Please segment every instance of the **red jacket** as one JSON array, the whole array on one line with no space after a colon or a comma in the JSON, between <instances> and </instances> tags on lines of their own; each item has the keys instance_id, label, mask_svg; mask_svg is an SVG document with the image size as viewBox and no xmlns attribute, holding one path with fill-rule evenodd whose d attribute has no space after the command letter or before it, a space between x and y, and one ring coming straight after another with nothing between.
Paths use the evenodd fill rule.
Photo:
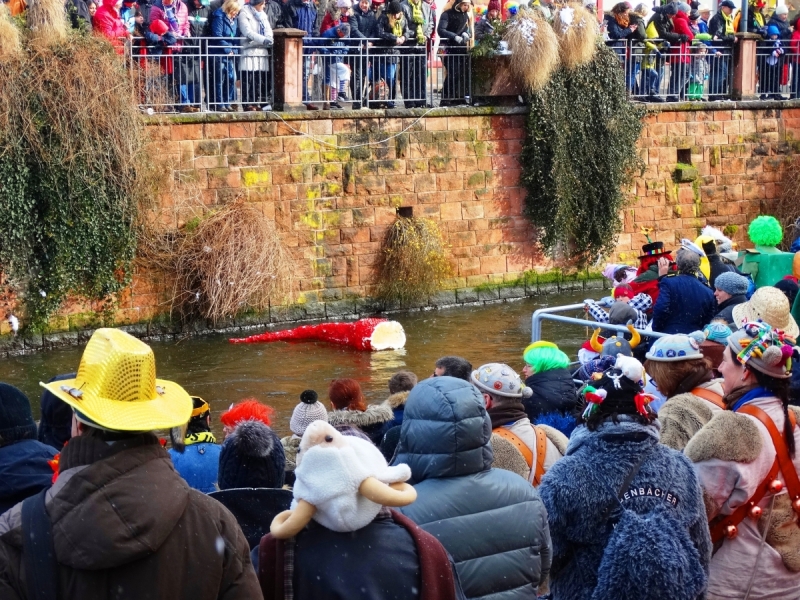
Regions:
<instances>
[{"instance_id":1,"label":"red jacket","mask_svg":"<svg viewBox=\"0 0 800 600\"><path fill-rule=\"evenodd\" d=\"M796 64L800 62L800 30L796 29L791 36L790 47L788 55L790 56L792 62Z\"/></svg>"},{"instance_id":2,"label":"red jacket","mask_svg":"<svg viewBox=\"0 0 800 600\"><path fill-rule=\"evenodd\" d=\"M107 38L115 48L116 52L121 55L123 54L124 46L121 38L125 38L128 32L115 7L116 0L103 0L102 4L97 10L92 20L93 24L93 31Z\"/></svg>"},{"instance_id":3,"label":"red jacket","mask_svg":"<svg viewBox=\"0 0 800 600\"><path fill-rule=\"evenodd\" d=\"M673 27L673 31L675 34L688 36L688 42L677 45L673 45L671 49L671 63L683 63L687 64L691 62L691 45L694 35L689 24L688 15L679 10L677 14L672 17Z\"/></svg>"}]
</instances>

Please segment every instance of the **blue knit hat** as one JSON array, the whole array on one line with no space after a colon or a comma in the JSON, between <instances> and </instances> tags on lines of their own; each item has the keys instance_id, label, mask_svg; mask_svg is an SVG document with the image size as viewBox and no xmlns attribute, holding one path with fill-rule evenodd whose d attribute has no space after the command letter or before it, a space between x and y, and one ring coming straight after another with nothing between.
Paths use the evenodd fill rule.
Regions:
<instances>
[{"instance_id":1,"label":"blue knit hat","mask_svg":"<svg viewBox=\"0 0 800 600\"><path fill-rule=\"evenodd\" d=\"M218 485L221 490L236 488L280 488L284 485L285 469L285 453L279 438L270 427L259 421L253 420L239 422L234 431L224 440L219 459Z\"/></svg>"},{"instance_id":2,"label":"blue knit hat","mask_svg":"<svg viewBox=\"0 0 800 600\"><path fill-rule=\"evenodd\" d=\"M703 354L700 352L698 338L683 334L676 334L658 338L646 355L646 359L658 362L672 362L690 360L703 358Z\"/></svg>"},{"instance_id":3,"label":"blue knit hat","mask_svg":"<svg viewBox=\"0 0 800 600\"><path fill-rule=\"evenodd\" d=\"M770 36L774 35L776 36L780 36L780 31L777 26L773 25L769 25L767 28L767 34Z\"/></svg>"},{"instance_id":4,"label":"blue knit hat","mask_svg":"<svg viewBox=\"0 0 800 600\"><path fill-rule=\"evenodd\" d=\"M708 341L715 342L726 345L729 337L732 333L732 331L725 321L719 321L714 321L710 323L704 328L703 333Z\"/></svg>"},{"instance_id":5,"label":"blue knit hat","mask_svg":"<svg viewBox=\"0 0 800 600\"><path fill-rule=\"evenodd\" d=\"M733 271L729 271L721 274L714 280L714 287L719 290L727 293L733 296L746 294L748 287L748 279L745 277Z\"/></svg>"},{"instance_id":6,"label":"blue knit hat","mask_svg":"<svg viewBox=\"0 0 800 600\"><path fill-rule=\"evenodd\" d=\"M36 425L33 419L30 402L24 393L15 387L4 383L0 383L0 446L12 442L27 439L36 439Z\"/></svg>"}]
</instances>

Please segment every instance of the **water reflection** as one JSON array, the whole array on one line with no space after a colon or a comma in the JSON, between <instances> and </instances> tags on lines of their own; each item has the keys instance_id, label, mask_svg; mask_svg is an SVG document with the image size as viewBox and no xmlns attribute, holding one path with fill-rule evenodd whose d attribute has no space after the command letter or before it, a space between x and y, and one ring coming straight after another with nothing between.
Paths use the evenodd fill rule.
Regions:
<instances>
[{"instance_id":1,"label":"water reflection","mask_svg":"<svg viewBox=\"0 0 800 600\"><path fill-rule=\"evenodd\" d=\"M327 386L333 378L352 377L360 382L369 402L380 402L388 396L387 381L395 371L405 368L412 371L421 379L431 376L436 358L448 354L462 355L476 366L486 362L506 362L519 371L522 367L521 353L530 338L530 317L535 308L580 302L586 295L585 291L570 294L543 296L511 303L423 312L396 316L406 330L407 346L401 351L361 352L320 342L231 345L223 335L198 337L178 342L152 344L156 357L159 377L177 381L193 394L201 396L211 403L213 428L217 434L222 430L216 417L233 402L252 396L275 407L278 413L275 428L282 435L286 433L291 412L304 389L315 389L327 405ZM0 380L19 387L31 398L38 419L40 389L38 383L58 374L76 370L83 349L69 348L41 354L7 359L0 362ZM585 328L552 324L544 327L545 338L556 342L573 357L586 337Z\"/></svg>"}]
</instances>

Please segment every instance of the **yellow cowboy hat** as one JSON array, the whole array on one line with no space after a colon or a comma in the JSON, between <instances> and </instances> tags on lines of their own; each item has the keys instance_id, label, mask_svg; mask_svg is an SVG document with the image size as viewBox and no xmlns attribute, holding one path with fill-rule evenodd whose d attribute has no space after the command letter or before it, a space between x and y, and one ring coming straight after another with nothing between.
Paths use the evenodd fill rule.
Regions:
<instances>
[{"instance_id":1,"label":"yellow cowboy hat","mask_svg":"<svg viewBox=\"0 0 800 600\"><path fill-rule=\"evenodd\" d=\"M91 421L103 428L118 431L149 431L179 426L189 421L193 408L192 398L181 386L173 382L156 379L155 360L153 352L148 345L127 333L117 329L102 328L95 331L85 349L75 378L40 385L55 395Z\"/></svg>"}]
</instances>

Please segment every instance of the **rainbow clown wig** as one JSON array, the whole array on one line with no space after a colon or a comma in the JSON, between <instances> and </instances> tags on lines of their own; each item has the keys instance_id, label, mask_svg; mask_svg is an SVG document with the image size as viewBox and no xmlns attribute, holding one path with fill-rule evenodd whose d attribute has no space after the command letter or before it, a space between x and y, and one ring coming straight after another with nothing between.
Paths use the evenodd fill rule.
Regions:
<instances>
[{"instance_id":1,"label":"rainbow clown wig","mask_svg":"<svg viewBox=\"0 0 800 600\"><path fill-rule=\"evenodd\" d=\"M569 367L570 362L569 358L564 352L560 350L556 344L546 341L539 341L531 344L526 347L523 353L523 360L533 369L534 373L539 373L557 369Z\"/></svg>"}]
</instances>

